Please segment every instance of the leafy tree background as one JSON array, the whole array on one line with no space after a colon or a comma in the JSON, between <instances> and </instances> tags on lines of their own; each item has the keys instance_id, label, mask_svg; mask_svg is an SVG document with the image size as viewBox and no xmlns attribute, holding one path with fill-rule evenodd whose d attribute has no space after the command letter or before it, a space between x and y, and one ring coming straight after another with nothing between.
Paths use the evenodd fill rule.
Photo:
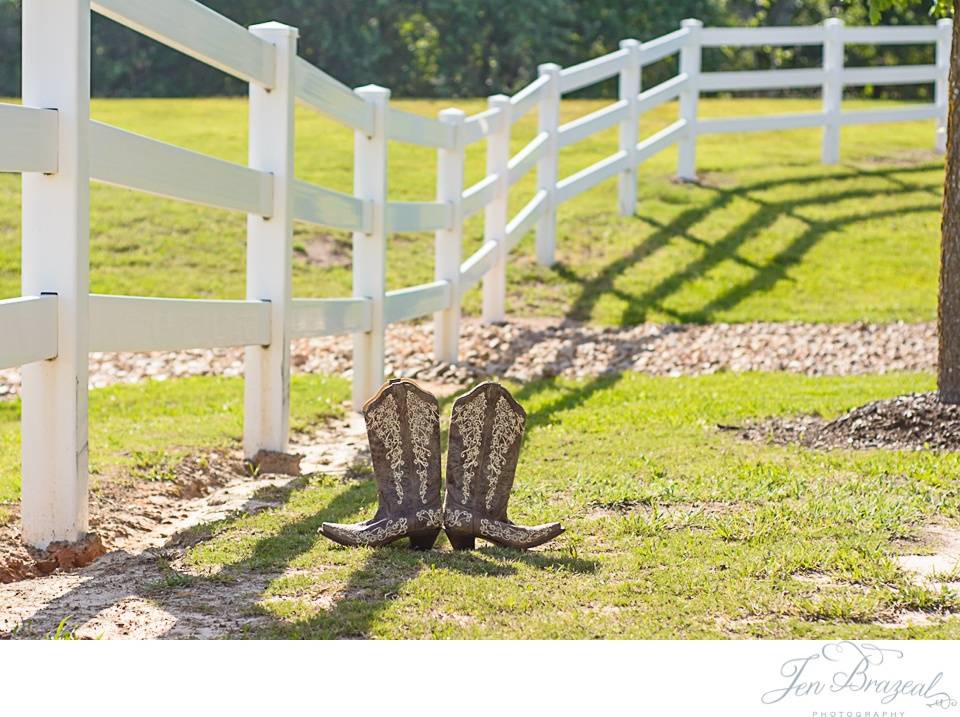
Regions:
<instances>
[{"instance_id":1,"label":"leafy tree background","mask_svg":"<svg viewBox=\"0 0 960 717\"><path fill-rule=\"evenodd\" d=\"M390 87L396 97L464 97L516 91L536 76L537 63L552 61L567 66L615 49L623 37L650 39L676 29L684 17L698 17L708 25L799 25L820 23L825 17L838 16L850 24L868 24L867 5L815 0L206 0L204 4L244 25L275 19L301 28L300 54L351 87L373 82ZM193 96L246 94L246 85L94 13L92 29L92 83L95 96ZM820 47L705 50L704 69L811 66L820 64ZM0 0L0 96L18 96L20 91L20 0ZM932 63L932 47L849 47L848 65L890 62ZM890 24L934 23L927 7L887 0L880 21ZM644 85L649 86L673 73L670 60L644 70ZM885 96L923 97L930 92L927 86L884 88ZM590 90L588 94L615 94L614 82Z\"/></svg>"}]
</instances>

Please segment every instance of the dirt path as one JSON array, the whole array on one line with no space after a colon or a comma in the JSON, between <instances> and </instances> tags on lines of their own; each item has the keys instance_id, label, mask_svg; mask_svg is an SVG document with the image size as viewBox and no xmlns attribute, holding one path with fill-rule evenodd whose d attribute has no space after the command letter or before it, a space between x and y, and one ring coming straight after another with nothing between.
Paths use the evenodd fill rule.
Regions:
<instances>
[{"instance_id":1,"label":"dirt path","mask_svg":"<svg viewBox=\"0 0 960 717\"><path fill-rule=\"evenodd\" d=\"M0 637L43 637L54 633L62 619L69 618L66 629L79 638L211 638L236 634L261 620L251 610L274 575L244 576L233 582L194 580L181 561L185 552L198 539L191 529L241 511L251 513L280 504L287 492L303 481L300 477L270 474L252 477L244 473L236 456L223 456L205 464L209 475L221 475L203 495L179 501L159 495L141 497L155 508L140 518L140 528L123 522L124 528L106 538L112 550L89 566L70 572L56 572L47 576L0 585ZM301 473L342 473L365 455L366 443L361 419L355 417L330 423L313 434L296 436L292 450L303 455Z\"/></svg>"}]
</instances>

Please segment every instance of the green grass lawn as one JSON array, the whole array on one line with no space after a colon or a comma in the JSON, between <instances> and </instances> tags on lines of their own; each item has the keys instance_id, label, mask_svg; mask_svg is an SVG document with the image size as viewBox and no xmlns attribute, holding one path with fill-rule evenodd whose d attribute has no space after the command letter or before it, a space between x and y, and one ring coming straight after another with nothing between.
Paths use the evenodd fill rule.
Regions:
<instances>
[{"instance_id":1,"label":"green grass lawn","mask_svg":"<svg viewBox=\"0 0 960 717\"><path fill-rule=\"evenodd\" d=\"M416 554L400 544L384 549L343 549L315 534L322 520L351 521L372 516L377 495L373 482L314 476L290 493L281 507L224 521L199 532L211 538L189 551L186 562L205 579L225 581L268 575L270 583L252 609L270 620L253 634L263 637L515 638L720 637L960 636L960 621L951 618L941 625L898 629L878 626L900 610L942 611L960 608L960 595L913 586L893 560L927 520L957 517L960 456L888 451L827 452L749 444L716 429L716 423L737 423L750 417L808 410L831 414L873 398L932 387L929 375L820 379L772 374L669 379L630 375L583 382L552 380L520 387L518 395L531 416L512 504L512 517L528 524L561 518L568 531L544 550L525 554L489 546L468 554L441 550Z\"/></svg>"},{"instance_id":2,"label":"green grass lawn","mask_svg":"<svg viewBox=\"0 0 960 717\"><path fill-rule=\"evenodd\" d=\"M703 137L699 143L699 168L706 180L699 186L672 184L677 150L671 148L642 166L639 177L640 201L636 217L617 217L614 178L560 208L557 266L549 270L535 265L531 236L516 249L509 269L508 310L513 315L569 316L607 324L631 324L647 320L696 322L765 320L848 321L928 320L934 318L942 160L932 154L933 125L926 122L844 128L841 166L821 167L818 130ZM239 298L244 295L245 217L95 184L92 193L91 287L94 292L163 296ZM94 118L230 160L245 162L247 105L244 99L141 100L93 100ZM350 295L350 247L348 234L300 224L296 229L295 294L302 297ZM345 192L352 188L352 138L349 131L302 107L298 113L297 170L299 177ZM390 154L390 191L394 199L429 200L435 195L434 151L395 143ZM0 297L19 295L19 180L13 175L0 176ZM393 236L389 246L388 281L392 289L432 280L432 237L428 235ZM751 115L817 109L817 100L709 99L701 102L703 116ZM616 127L563 151L560 175L567 175L616 151ZM676 118L673 103L643 118L642 132L647 135ZM468 152L468 184L483 176L483 143ZM600 107L601 101L565 101L564 122ZM397 106L433 117L447 102L407 100ZM515 127L515 151L535 134L535 112ZM534 172L512 192L513 211L533 196ZM483 226L480 214L469 222L464 256L478 246ZM479 291L466 296L467 312L478 313ZM482 100L459 103L469 113L483 108ZM877 102L851 101L844 108L875 107Z\"/></svg>"},{"instance_id":3,"label":"green grass lawn","mask_svg":"<svg viewBox=\"0 0 960 717\"><path fill-rule=\"evenodd\" d=\"M735 636L790 637L893 636L960 637L960 619L936 615L960 609L960 595L915 585L895 563L896 554L925 550L915 539L924 523L956 521L960 507L960 454L886 451L821 451L747 443L715 426L764 416L816 411L829 416L871 399L933 388L932 376L915 374L819 379L774 373L671 378L633 374L582 381L547 380L516 388L530 417L510 514L521 522L562 519L568 531L544 549L526 554L487 546L473 553L452 553L442 538L436 551L416 554L400 544L383 549L344 550L316 534L322 520L349 521L371 516L377 493L373 481L312 474L297 483L278 506L252 515L242 514L195 530L200 541L184 556L190 575L172 573L146 593L162 607L168 593L186 582L201 589L204 581L250 581L263 585L247 608L264 619L251 637L712 637ZM120 472L145 479L162 479L162 468L192 449L238 445L242 401L240 379L196 378L96 390L91 395L91 441L94 464L100 478ZM343 378L294 377L294 427L338 414L349 387ZM1 496L15 497L16 402L0 403ZM930 625L894 627L880 625L904 610L933 614Z\"/></svg>"},{"instance_id":4,"label":"green grass lawn","mask_svg":"<svg viewBox=\"0 0 960 717\"><path fill-rule=\"evenodd\" d=\"M315 534L322 520L350 520L372 516L376 493L372 482L310 475L278 507L207 526L185 560L202 581L267 576L270 585L250 608L268 619L256 636L497 637L822 637L894 635L960 637L960 621L897 629L878 625L903 610L954 611L960 596L914 586L893 561L926 522L959 518L960 455L887 451L831 452L747 444L715 427L749 418L812 411L831 415L873 399L934 387L929 374L819 379L777 373L665 379L630 374L580 382L549 380L517 388L531 419L511 514L522 522L562 519L569 531L546 550L525 554L487 547L473 553L343 550ZM675 149L642 166L637 217L617 217L614 179L561 208L558 266L536 267L528 237L510 263L509 312L514 315L569 316L613 325L643 321L854 320L929 320L934 318L942 161L931 153L932 122L844 129L842 166L819 166L819 134L811 130L703 138L699 150L702 185L673 184ZM105 293L232 298L243 296L245 217L94 184L92 195L91 290ZM167 466L192 452L239 445L243 386L237 378L195 378L94 390L89 404L93 479L162 479ZM245 160L246 104L241 100L95 100L95 118L235 161ZM348 235L298 225L294 292L300 297L350 294ZM304 110L299 116L298 176L346 192L352 184L350 133ZM350 386L341 378L296 375L292 385L294 429L340 413ZM19 295L19 182L3 175L0 191L0 296ZM399 145L392 147L390 185L396 199L432 199L434 152ZM389 243L390 288L432 279L432 236L397 236ZM19 492L19 403L0 401L0 501L15 501ZM708 100L701 103L706 116L802 111L818 104L807 100ZM616 129L563 153L561 174L568 174L614 151ZM645 134L673 120L672 106L644 120ZM597 101L565 102L565 120L597 108ZM407 100L399 106L433 116L443 103ZM471 150L468 182L482 176L483 147ZM516 131L516 149L534 134L532 116ZM477 247L482 227L476 218L469 224L467 251ZM516 190L515 209L532 194L533 175ZM157 602L181 577L155 588ZM477 291L467 296L467 312L478 311Z\"/></svg>"}]
</instances>

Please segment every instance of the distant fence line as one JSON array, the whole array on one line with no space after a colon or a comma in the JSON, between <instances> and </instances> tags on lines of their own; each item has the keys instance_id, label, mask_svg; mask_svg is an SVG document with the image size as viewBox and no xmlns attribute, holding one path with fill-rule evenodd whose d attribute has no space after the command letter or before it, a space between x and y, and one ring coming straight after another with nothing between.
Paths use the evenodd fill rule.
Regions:
<instances>
[{"instance_id":1,"label":"distant fence line","mask_svg":"<svg viewBox=\"0 0 960 717\"><path fill-rule=\"evenodd\" d=\"M542 64L538 78L513 96L490 96L487 110L471 116L450 108L432 120L389 106L390 90L372 85L352 90L297 56L297 29L272 22L245 29L193 0L75 0L23 0L23 106L0 105L0 171L22 172L22 297L0 302L0 368L22 365L22 515L24 539L36 546L80 537L87 529L87 360L89 351L141 351L246 346L243 451L248 458L262 450L285 451L288 442L290 340L345 332L354 336L353 405L358 408L384 380L384 327L433 314L436 359L447 363L458 360L461 300L465 292L482 282L483 321L505 319L506 267L510 251L528 232L536 231L536 257L544 266L554 263L557 206L609 178L618 177L618 210L629 217L636 209L638 165L675 143L679 146L677 174L682 180L695 178L697 137L711 133L823 127L822 161L837 163L842 125L935 118L935 148L944 151L951 23L910 27L846 27L837 19L812 27L754 28L704 28L699 20L685 20L679 30L647 42L628 39L614 52L568 68ZM247 214L247 298L244 302L89 295L89 179ZM89 120L90 9L249 83L249 163L245 167ZM293 220L353 231L353 296L333 299L292 298L291 286ZM294 104L298 100L355 130L354 194L340 193L294 177ZM701 119L697 112L700 93L820 86L822 111L758 117ZM702 47L823 45L823 68L701 73ZM436 201L398 202L387 197L387 149L390 139L438 149ZM387 239L392 232L435 231L435 281L399 290L386 291ZM841 111L844 85L934 82L934 103L864 111ZM844 68L844 43L936 43L936 64L869 68ZM567 177L558 177L559 150L613 126L619 126L619 151ZM564 125L558 120L561 95L618 76L619 100ZM641 115L678 98L679 119L642 140L637 132ZM642 67L679 52L679 74L641 92ZM537 193L513 218L508 215L509 188L536 167ZM509 149L511 126L536 108L539 134L514 156ZM486 177L464 188L465 147L486 141ZM484 244L465 260L461 257L464 219L484 210Z\"/></svg>"}]
</instances>

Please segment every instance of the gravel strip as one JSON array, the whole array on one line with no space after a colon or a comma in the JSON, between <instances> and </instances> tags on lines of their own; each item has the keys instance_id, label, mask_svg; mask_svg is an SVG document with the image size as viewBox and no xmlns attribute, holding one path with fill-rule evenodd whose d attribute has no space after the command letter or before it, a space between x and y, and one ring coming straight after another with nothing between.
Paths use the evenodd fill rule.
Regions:
<instances>
[{"instance_id":1,"label":"gravel strip","mask_svg":"<svg viewBox=\"0 0 960 717\"><path fill-rule=\"evenodd\" d=\"M463 321L461 364L436 364L432 358L432 331L430 323L393 325L387 331L387 373L440 383L462 384L487 376L505 377L523 382L558 375L577 378L631 370L657 375L696 375L727 371L782 371L812 375L876 374L897 371L932 371L936 360L936 327L933 322L914 324L819 324L754 322L742 324L685 325L644 324L625 328L607 328L556 320L515 320L499 326L487 326L474 319ZM147 353L93 353L90 358L90 387L198 375L242 376L243 349ZM309 373L318 372L350 376L352 344L349 335L295 341L292 348L293 371ZM18 370L0 370L0 397L18 394L20 379Z\"/></svg>"}]
</instances>

